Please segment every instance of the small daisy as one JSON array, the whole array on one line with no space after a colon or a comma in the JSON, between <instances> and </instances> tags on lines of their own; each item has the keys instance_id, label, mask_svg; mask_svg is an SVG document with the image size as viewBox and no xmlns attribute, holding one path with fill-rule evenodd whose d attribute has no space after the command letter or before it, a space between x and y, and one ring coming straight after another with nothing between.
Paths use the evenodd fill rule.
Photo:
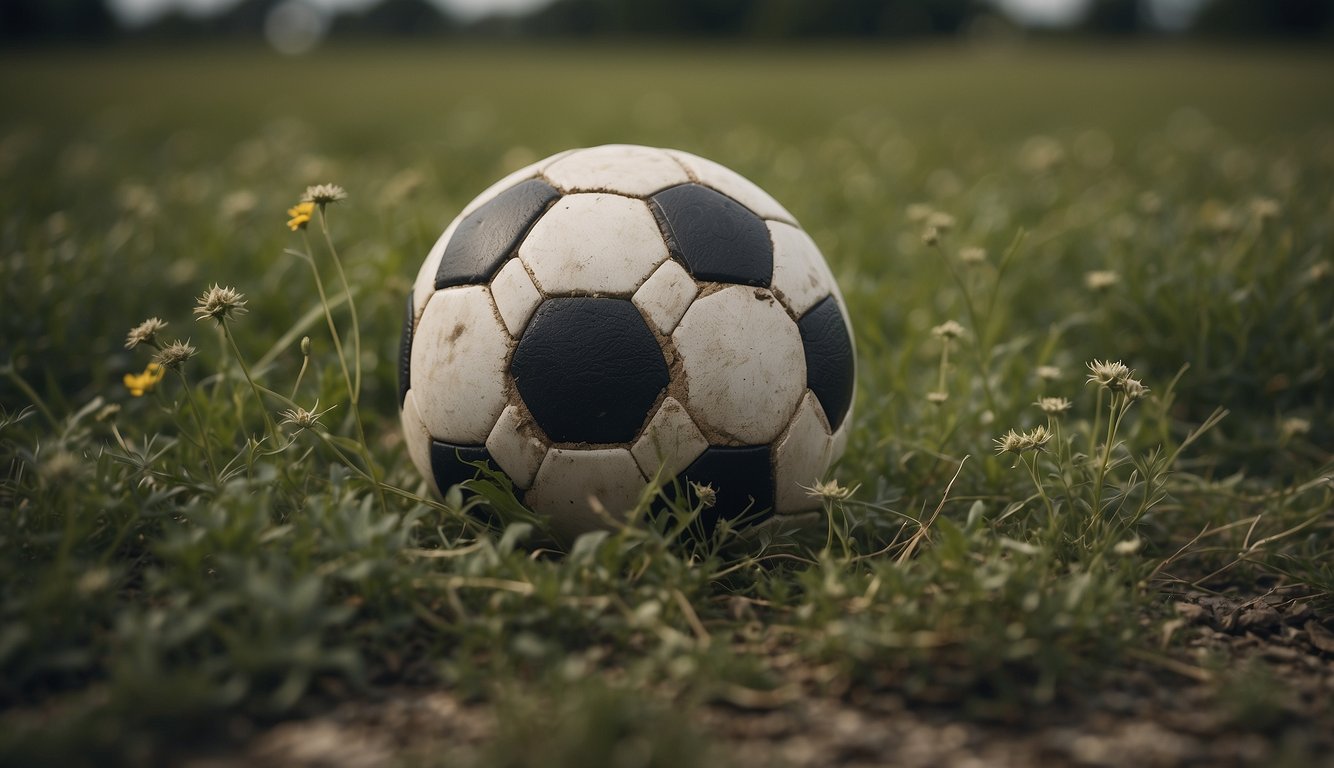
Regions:
<instances>
[{"instance_id":1,"label":"small daisy","mask_svg":"<svg viewBox=\"0 0 1334 768\"><path fill-rule=\"evenodd\" d=\"M347 194L343 187L335 184L320 184L307 187L302 197L302 202L309 202L321 206L347 199Z\"/></svg>"}]
</instances>

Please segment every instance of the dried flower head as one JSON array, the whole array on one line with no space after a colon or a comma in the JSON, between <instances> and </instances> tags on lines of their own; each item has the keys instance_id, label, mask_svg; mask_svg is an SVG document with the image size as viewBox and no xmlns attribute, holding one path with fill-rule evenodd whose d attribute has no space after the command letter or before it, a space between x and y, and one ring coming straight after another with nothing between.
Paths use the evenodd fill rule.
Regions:
<instances>
[{"instance_id":1,"label":"dried flower head","mask_svg":"<svg viewBox=\"0 0 1334 768\"><path fill-rule=\"evenodd\" d=\"M1201 207L1199 211L1199 219L1203 228L1212 232L1225 235L1235 232L1240 226L1236 212L1217 200L1208 200Z\"/></svg>"},{"instance_id":2,"label":"dried flower head","mask_svg":"<svg viewBox=\"0 0 1334 768\"><path fill-rule=\"evenodd\" d=\"M1114 554L1122 556L1127 556L1132 555L1139 551L1142 547L1143 541L1136 536L1129 539L1123 540L1113 545L1112 549Z\"/></svg>"},{"instance_id":3,"label":"dried flower head","mask_svg":"<svg viewBox=\"0 0 1334 768\"><path fill-rule=\"evenodd\" d=\"M985 262L987 258L987 253L985 249L978 247L971 246L962 248L958 252L960 261L965 264L971 266L981 264Z\"/></svg>"},{"instance_id":4,"label":"dried flower head","mask_svg":"<svg viewBox=\"0 0 1334 768\"><path fill-rule=\"evenodd\" d=\"M933 405L942 405L948 400L949 396L947 392L941 391L934 391L926 393L926 400Z\"/></svg>"},{"instance_id":5,"label":"dried flower head","mask_svg":"<svg viewBox=\"0 0 1334 768\"><path fill-rule=\"evenodd\" d=\"M88 595L103 591L112 584L112 576L109 568L99 567L87 571L80 577L76 583L77 590L84 595Z\"/></svg>"},{"instance_id":6,"label":"dried flower head","mask_svg":"<svg viewBox=\"0 0 1334 768\"><path fill-rule=\"evenodd\" d=\"M156 337L159 332L166 328L167 323L158 317L152 317L140 323L128 332L125 343L125 349L133 349L141 344L147 344L154 347L158 346Z\"/></svg>"},{"instance_id":7,"label":"dried flower head","mask_svg":"<svg viewBox=\"0 0 1334 768\"><path fill-rule=\"evenodd\" d=\"M1130 378L1133 372L1121 362L1101 361L1095 360L1086 364L1090 371L1087 381L1111 390L1116 391L1120 389L1123 381Z\"/></svg>"},{"instance_id":8,"label":"dried flower head","mask_svg":"<svg viewBox=\"0 0 1334 768\"><path fill-rule=\"evenodd\" d=\"M303 201L288 209L287 213L290 218L287 225L292 232L305 228L311 219L313 215L316 203L308 201Z\"/></svg>"},{"instance_id":9,"label":"dried flower head","mask_svg":"<svg viewBox=\"0 0 1334 768\"><path fill-rule=\"evenodd\" d=\"M1096 270L1085 273L1084 278L1084 285L1090 290L1097 292L1105 291L1117 284L1120 280L1118 273L1110 270Z\"/></svg>"},{"instance_id":10,"label":"dried flower head","mask_svg":"<svg viewBox=\"0 0 1334 768\"><path fill-rule=\"evenodd\" d=\"M1058 415L1067 411L1072 407L1072 403L1069 399L1061 397L1040 397L1034 404L1045 413L1049 415Z\"/></svg>"},{"instance_id":11,"label":"dried flower head","mask_svg":"<svg viewBox=\"0 0 1334 768\"><path fill-rule=\"evenodd\" d=\"M246 301L243 294L230 287L225 287L215 284L197 298L197 305L193 312L199 316L198 320L211 318L220 323L246 313Z\"/></svg>"},{"instance_id":12,"label":"dried flower head","mask_svg":"<svg viewBox=\"0 0 1334 768\"><path fill-rule=\"evenodd\" d=\"M41 456L38 471L43 478L55 485L65 484L75 479L82 473L83 465L77 456L65 450L59 449Z\"/></svg>"},{"instance_id":13,"label":"dried flower head","mask_svg":"<svg viewBox=\"0 0 1334 768\"><path fill-rule=\"evenodd\" d=\"M942 233L951 231L956 227L956 219L950 214L938 211L935 211L928 216L926 220L927 226L935 229Z\"/></svg>"},{"instance_id":14,"label":"dried flower head","mask_svg":"<svg viewBox=\"0 0 1334 768\"><path fill-rule=\"evenodd\" d=\"M254 193L247 190L240 190L228 194L220 201L219 210L224 219L234 220L254 210L258 204L258 199Z\"/></svg>"},{"instance_id":15,"label":"dried flower head","mask_svg":"<svg viewBox=\"0 0 1334 768\"><path fill-rule=\"evenodd\" d=\"M712 485L699 483L691 481L690 486L701 507L706 509L714 506L717 501L717 492Z\"/></svg>"},{"instance_id":16,"label":"dried flower head","mask_svg":"<svg viewBox=\"0 0 1334 768\"><path fill-rule=\"evenodd\" d=\"M930 246L934 246L938 244L940 239L940 233L935 227L927 227L924 231L921 237L923 244Z\"/></svg>"},{"instance_id":17,"label":"dried flower head","mask_svg":"<svg viewBox=\"0 0 1334 768\"><path fill-rule=\"evenodd\" d=\"M312 409L308 410L300 407L285 410L280 414L282 424L294 426L299 431L307 429L312 429L320 425L319 419L333 409L333 406L319 411L317 401Z\"/></svg>"},{"instance_id":18,"label":"dried flower head","mask_svg":"<svg viewBox=\"0 0 1334 768\"><path fill-rule=\"evenodd\" d=\"M959 323L953 320L949 320L932 328L931 332L934 337L949 341L962 337L965 332L965 328Z\"/></svg>"},{"instance_id":19,"label":"dried flower head","mask_svg":"<svg viewBox=\"0 0 1334 768\"><path fill-rule=\"evenodd\" d=\"M916 223L924 221L934 213L934 209L930 206L922 203L914 203L907 206L906 215L909 220Z\"/></svg>"},{"instance_id":20,"label":"dried flower head","mask_svg":"<svg viewBox=\"0 0 1334 768\"><path fill-rule=\"evenodd\" d=\"M994 440L997 454L1008 452L1018 454L1029 451L1043 450L1054 434L1045 427L1040 425L1027 432L1021 433L1011 429L1004 435Z\"/></svg>"},{"instance_id":21,"label":"dried flower head","mask_svg":"<svg viewBox=\"0 0 1334 768\"><path fill-rule=\"evenodd\" d=\"M808 487L804 486L810 496L829 501L839 501L848 499L858 490L859 486L850 487L842 486L835 478L828 481L816 481L813 486Z\"/></svg>"},{"instance_id":22,"label":"dried flower head","mask_svg":"<svg viewBox=\"0 0 1334 768\"><path fill-rule=\"evenodd\" d=\"M1008 452L1017 454L1022 452L1022 446L1024 443L1023 435L1012 428L1000 437L993 440L996 445L995 449L998 454L1002 454Z\"/></svg>"},{"instance_id":23,"label":"dried flower head","mask_svg":"<svg viewBox=\"0 0 1334 768\"><path fill-rule=\"evenodd\" d=\"M1036 368L1035 372L1038 378L1047 382L1058 380L1061 376L1061 371L1059 367L1050 365L1041 365Z\"/></svg>"},{"instance_id":24,"label":"dried flower head","mask_svg":"<svg viewBox=\"0 0 1334 768\"><path fill-rule=\"evenodd\" d=\"M178 369L187 361L197 354L197 349L187 341L176 340L161 349L156 357L157 363L166 368L173 369Z\"/></svg>"},{"instance_id":25,"label":"dried flower head","mask_svg":"<svg viewBox=\"0 0 1334 768\"><path fill-rule=\"evenodd\" d=\"M165 374L163 366L156 362L150 362L143 372L137 374L129 373L125 374L123 378L124 385L133 397L140 397L149 392L161 381Z\"/></svg>"},{"instance_id":26,"label":"dried flower head","mask_svg":"<svg viewBox=\"0 0 1334 768\"><path fill-rule=\"evenodd\" d=\"M1258 197L1250 201L1250 211L1253 217L1262 222L1277 218L1281 211L1281 207L1278 201L1272 198Z\"/></svg>"},{"instance_id":27,"label":"dried flower head","mask_svg":"<svg viewBox=\"0 0 1334 768\"><path fill-rule=\"evenodd\" d=\"M1039 425L1023 435L1027 443L1027 450L1044 450L1046 444L1053 438L1053 433L1048 430L1046 426Z\"/></svg>"},{"instance_id":28,"label":"dried flower head","mask_svg":"<svg viewBox=\"0 0 1334 768\"><path fill-rule=\"evenodd\" d=\"M1131 401L1137 401L1148 396L1150 390L1146 387L1137 379L1126 377L1121 383L1121 390L1126 397Z\"/></svg>"},{"instance_id":29,"label":"dried flower head","mask_svg":"<svg viewBox=\"0 0 1334 768\"><path fill-rule=\"evenodd\" d=\"M1290 439L1295 436L1308 434L1311 430L1311 424L1310 420L1299 417L1289 417L1282 420L1279 426L1280 432L1285 439Z\"/></svg>"},{"instance_id":30,"label":"dried flower head","mask_svg":"<svg viewBox=\"0 0 1334 768\"><path fill-rule=\"evenodd\" d=\"M302 202L310 202L321 206L347 199L347 193L341 186L334 184L321 184L307 187L302 197Z\"/></svg>"}]
</instances>

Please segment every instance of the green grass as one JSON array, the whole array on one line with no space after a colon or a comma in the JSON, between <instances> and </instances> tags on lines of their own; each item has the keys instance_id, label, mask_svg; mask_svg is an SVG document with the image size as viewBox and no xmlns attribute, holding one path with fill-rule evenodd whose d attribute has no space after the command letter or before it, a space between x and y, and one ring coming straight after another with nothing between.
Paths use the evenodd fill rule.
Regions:
<instances>
[{"instance_id":1,"label":"green grass","mask_svg":"<svg viewBox=\"0 0 1334 768\"><path fill-rule=\"evenodd\" d=\"M0 351L0 761L144 762L170 759L188 745L230 745L238 722L273 723L396 686L439 686L497 707L501 737L477 759L492 765L579 764L628 744L656 765L699 732L690 714L709 704L813 696L899 695L1002 721L1064 702L1132 668L1191 669L1216 681L1219 712L1255 709L1244 690L1275 690L1258 667L1234 675L1160 641L1174 595L1189 587L1255 593L1288 584L1329 623L1334 604L1331 504L1334 190L1334 104L1325 95L1334 60L1312 53L1147 50L649 51L468 48L448 51L355 49L289 61L251 50L61 52L0 58ZM401 300L432 241L469 198L507 170L561 149L615 141L681 147L733 166L777 196L814 236L839 276L858 340L859 384L852 443L834 474L853 495L826 500L826 523L790 541L682 543L654 527L583 538L564 554L530 552L536 529L499 485L479 484L480 497L425 498L397 433L395 367ZM359 319L361 393L355 410L307 257L319 268L341 344L352 352L351 305L317 226L308 241L284 228L285 212L308 183L341 183L352 195L326 212ZM120 383L152 358L123 346L126 330L154 315L200 352L141 399ZM1084 381L1089 360L1125 360L1151 393L1133 404ZM193 320L194 299L216 282L244 292L249 312L220 325ZM995 454L995 438L1043 425L1056 433L1042 453ZM553 712L557 727L529 752L517 743L534 712ZM322 427L269 426L285 408L319 403ZM1050 418L1032 404L1041 396L1070 398L1072 410ZM720 764L725 758L703 746L672 764ZM480 504L511 524L488 529L465 511ZM965 327L957 340L931 332L951 319ZM1094 272L1114 273L1109 286L1089 288Z\"/></svg>"}]
</instances>

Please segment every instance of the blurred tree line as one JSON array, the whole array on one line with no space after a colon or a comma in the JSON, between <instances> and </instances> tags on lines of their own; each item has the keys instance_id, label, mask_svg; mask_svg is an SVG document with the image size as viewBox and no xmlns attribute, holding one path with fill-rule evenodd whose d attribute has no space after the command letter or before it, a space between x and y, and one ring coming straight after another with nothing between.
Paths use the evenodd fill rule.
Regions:
<instances>
[{"instance_id":1,"label":"blurred tree line","mask_svg":"<svg viewBox=\"0 0 1334 768\"><path fill-rule=\"evenodd\" d=\"M442 36L571 38L626 37L765 39L901 39L957 36L969 32L979 19L1016 27L990 0L636 0L555 0L523 15L495 15L464 23L427 0L383 0L362 10L337 14L328 20L327 34L335 38L438 37ZM122 27L103 0L0 0L0 39L11 43L102 40L120 37L167 39L186 38L258 39L275 7L303 0L241 0L212 15L189 14L176 9L132 30ZM1207 38L1334 39L1334 0L1207 0L1182 33ZM1075 26L1045 33L1128 37L1158 33L1147 0L1094 0Z\"/></svg>"}]
</instances>

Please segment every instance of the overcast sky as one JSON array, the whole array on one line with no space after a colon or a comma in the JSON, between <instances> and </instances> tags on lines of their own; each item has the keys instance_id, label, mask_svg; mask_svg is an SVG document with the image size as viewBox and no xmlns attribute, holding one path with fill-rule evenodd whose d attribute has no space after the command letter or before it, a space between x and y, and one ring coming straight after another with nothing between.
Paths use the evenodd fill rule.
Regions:
<instances>
[{"instance_id":1,"label":"overcast sky","mask_svg":"<svg viewBox=\"0 0 1334 768\"><path fill-rule=\"evenodd\" d=\"M1003 7L1029 23L1058 25L1076 19L1091 0L993 0L996 4ZM147 20L170 8L184 8L193 12L205 13L235 3L239 0L108 0L121 17L131 22ZM510 12L524 10L551 0L430 0L466 18L474 18L493 12ZM1169 26L1199 5L1202 0L1152 0L1157 19ZM372 4L376 0L306 0L312 4L332 9L360 8Z\"/></svg>"}]
</instances>

